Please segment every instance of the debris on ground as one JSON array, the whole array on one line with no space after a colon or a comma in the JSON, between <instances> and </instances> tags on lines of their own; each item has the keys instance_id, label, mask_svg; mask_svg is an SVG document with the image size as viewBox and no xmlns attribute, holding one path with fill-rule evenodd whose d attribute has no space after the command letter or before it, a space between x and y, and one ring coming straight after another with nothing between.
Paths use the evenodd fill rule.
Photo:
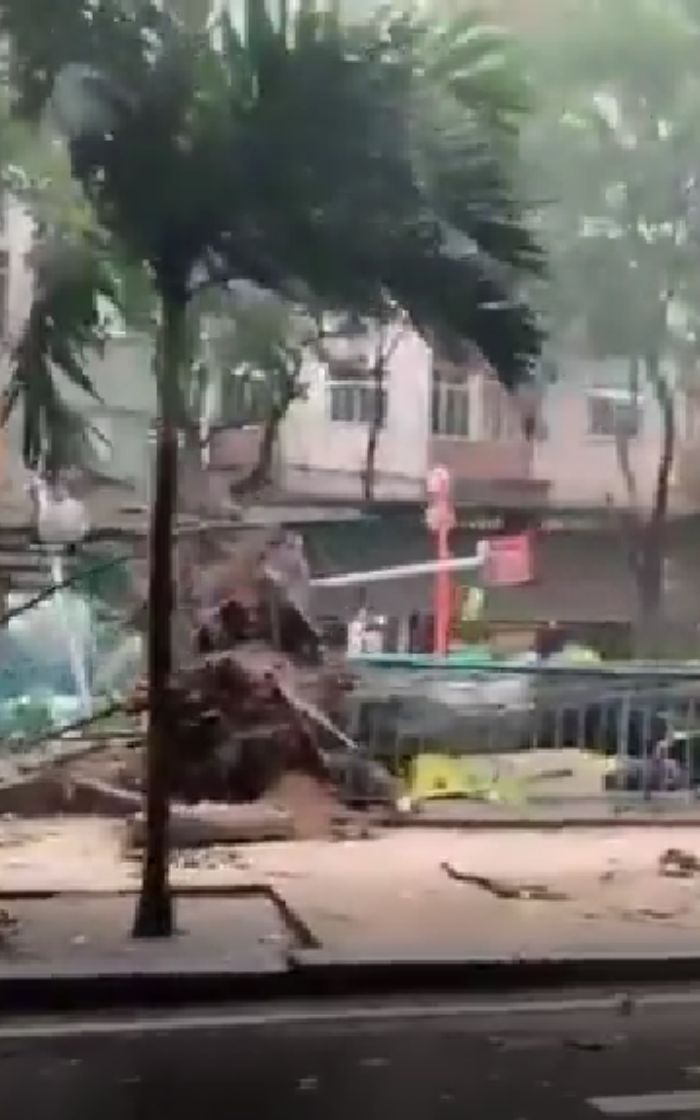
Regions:
<instances>
[{"instance_id":1,"label":"debris on ground","mask_svg":"<svg viewBox=\"0 0 700 1120\"><path fill-rule=\"evenodd\" d=\"M315 1076L307 1076L299 1079L297 1086L298 1090L302 1092L309 1092L316 1091L319 1087L319 1079Z\"/></svg>"},{"instance_id":2,"label":"debris on ground","mask_svg":"<svg viewBox=\"0 0 700 1120\"><path fill-rule=\"evenodd\" d=\"M222 560L199 562L178 626L178 664L169 689L171 784L174 845L183 847L243 840L367 836L369 820L338 823L340 811L394 805L399 791L386 769L368 758L341 728L344 696L354 686L343 652L326 652L306 610L309 588L297 578L304 568L287 540L269 532L237 541ZM0 785L0 810L29 815L93 815L128 818L128 842L138 845L143 839L142 800L145 781L143 737L73 749L70 756L48 741L32 756L31 773ZM144 719L148 709L148 688L141 681L120 708L136 722ZM294 552L296 567L287 563Z\"/></svg>"},{"instance_id":3,"label":"debris on ground","mask_svg":"<svg viewBox=\"0 0 700 1120\"><path fill-rule=\"evenodd\" d=\"M660 855L658 863L660 874L667 877L678 878L689 878L700 872L700 858L693 853L679 848L668 848Z\"/></svg>"},{"instance_id":4,"label":"debris on ground","mask_svg":"<svg viewBox=\"0 0 700 1120\"><path fill-rule=\"evenodd\" d=\"M564 901L568 900L568 895L563 892L555 890L544 884L527 882L522 883L502 880L487 876L462 872L454 868L447 862L442 862L441 867L450 878L456 881L475 886L492 894L501 899L515 899L543 901Z\"/></svg>"},{"instance_id":5,"label":"debris on ground","mask_svg":"<svg viewBox=\"0 0 700 1120\"><path fill-rule=\"evenodd\" d=\"M0 941L5 938L14 934L18 931L19 923L6 909L0 907Z\"/></svg>"},{"instance_id":6,"label":"debris on ground","mask_svg":"<svg viewBox=\"0 0 700 1120\"><path fill-rule=\"evenodd\" d=\"M180 849L173 852L171 859L171 865L174 869L191 870L220 870L226 868L233 868L239 870L246 870L250 864L242 858L236 847L223 845L219 846L214 845L209 847Z\"/></svg>"},{"instance_id":7,"label":"debris on ground","mask_svg":"<svg viewBox=\"0 0 700 1120\"><path fill-rule=\"evenodd\" d=\"M671 920L679 916L680 916L679 911L675 910L670 911L657 909L650 907L640 907L637 913L642 917L646 917L655 920Z\"/></svg>"},{"instance_id":8,"label":"debris on ground","mask_svg":"<svg viewBox=\"0 0 700 1120\"><path fill-rule=\"evenodd\" d=\"M637 1004L635 999L630 994L624 994L619 999L617 1006L617 1010L618 1014L624 1017L630 1017L636 1010Z\"/></svg>"},{"instance_id":9,"label":"debris on ground","mask_svg":"<svg viewBox=\"0 0 700 1120\"><path fill-rule=\"evenodd\" d=\"M587 1052L601 1052L606 1050L617 1044L621 1040L618 1038L610 1038L606 1039L592 1038L574 1038L564 1038L564 1047Z\"/></svg>"}]
</instances>

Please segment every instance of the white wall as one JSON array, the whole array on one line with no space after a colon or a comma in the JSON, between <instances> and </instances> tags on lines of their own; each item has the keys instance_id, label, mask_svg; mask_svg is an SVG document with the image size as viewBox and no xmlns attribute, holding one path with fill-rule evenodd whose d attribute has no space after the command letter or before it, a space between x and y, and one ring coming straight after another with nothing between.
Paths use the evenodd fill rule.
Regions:
<instances>
[{"instance_id":1,"label":"white wall","mask_svg":"<svg viewBox=\"0 0 700 1120\"><path fill-rule=\"evenodd\" d=\"M602 506L610 495L618 505L627 503L627 492L619 469L614 438L590 435L587 390L594 387L627 387L628 381L626 362L610 360L603 362L574 357L563 357L557 382L547 388L543 409L547 438L535 442L533 470L536 478L550 481L550 501L556 505ZM644 386L641 399L642 417L639 435L631 442L631 460L641 500L649 501L652 493L661 443L661 428L659 412L648 387Z\"/></svg>"},{"instance_id":2,"label":"white wall","mask_svg":"<svg viewBox=\"0 0 700 1120\"><path fill-rule=\"evenodd\" d=\"M280 458L284 466L283 486L293 492L305 490L329 496L357 496L361 486L361 472L365 462L368 428L367 424L338 422L330 419L329 378L325 365L310 361L305 379L307 388L306 398L293 404L283 427L280 440ZM380 436L377 457L377 497L418 498L423 493L428 465L432 357L429 349L417 334L407 329L401 336L391 357L387 374L387 416Z\"/></svg>"}]
</instances>

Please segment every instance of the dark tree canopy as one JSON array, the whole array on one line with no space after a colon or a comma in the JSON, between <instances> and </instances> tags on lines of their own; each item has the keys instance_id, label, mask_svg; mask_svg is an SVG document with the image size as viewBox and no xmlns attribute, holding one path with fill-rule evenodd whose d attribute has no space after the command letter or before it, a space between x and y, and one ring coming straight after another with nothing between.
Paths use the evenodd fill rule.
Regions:
<instances>
[{"instance_id":1,"label":"dark tree canopy","mask_svg":"<svg viewBox=\"0 0 700 1120\"><path fill-rule=\"evenodd\" d=\"M455 68L455 43L468 61L495 44L475 41L471 23L462 21L458 35L437 31L413 16L384 14L360 29L343 30L331 17L304 8L290 25L273 24L262 0L249 0L242 33L223 17L212 35L151 0L0 0L0 24L12 41L18 109L37 117L50 103L69 137L73 168L104 227L151 269L158 289L186 300L198 285L245 277L273 289L370 314L391 299L404 308L420 330L477 344L506 384L525 378L540 346L536 321L518 295L521 276L540 267L540 257L511 188L507 138L521 109L517 84L469 81L469 67Z\"/></svg>"}]
</instances>

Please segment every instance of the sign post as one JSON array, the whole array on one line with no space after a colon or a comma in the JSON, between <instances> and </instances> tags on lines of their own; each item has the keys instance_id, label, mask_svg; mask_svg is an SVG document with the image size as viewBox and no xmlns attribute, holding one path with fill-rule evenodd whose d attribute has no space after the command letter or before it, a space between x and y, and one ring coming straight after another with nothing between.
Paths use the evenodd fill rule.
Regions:
<instances>
[{"instance_id":1,"label":"sign post","mask_svg":"<svg viewBox=\"0 0 700 1120\"><path fill-rule=\"evenodd\" d=\"M451 576L448 564L451 558L449 547L449 534L455 523L454 511L451 499L451 479L449 471L444 466L436 466L430 472L427 480L428 502L426 513L426 524L435 537L437 568L435 573L434 596L434 652L441 657L447 656L448 648L452 600Z\"/></svg>"}]
</instances>

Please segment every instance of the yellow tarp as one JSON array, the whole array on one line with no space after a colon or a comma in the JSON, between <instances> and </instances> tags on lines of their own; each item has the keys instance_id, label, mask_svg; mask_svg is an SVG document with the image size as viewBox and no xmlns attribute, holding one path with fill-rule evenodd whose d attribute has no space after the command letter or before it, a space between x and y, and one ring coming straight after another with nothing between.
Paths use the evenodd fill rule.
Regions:
<instances>
[{"instance_id":1,"label":"yellow tarp","mask_svg":"<svg viewBox=\"0 0 700 1120\"><path fill-rule=\"evenodd\" d=\"M488 760L467 755L432 753L418 754L411 762L407 776L407 792L413 801L455 797L469 797L511 804L524 802L533 790L540 793L549 787L553 778L580 784L580 773L587 775L587 783L593 792L602 787L604 772L616 769L616 760L588 752L568 751L566 756L575 755L575 764L567 756L565 769L572 768L568 776L547 773L547 769L557 769L556 762L549 764L541 751L530 757L526 751L518 755L516 765L503 758ZM536 768L527 765L531 761Z\"/></svg>"},{"instance_id":2,"label":"yellow tarp","mask_svg":"<svg viewBox=\"0 0 700 1120\"><path fill-rule=\"evenodd\" d=\"M416 756L412 761L408 777L408 792L412 800L421 800L456 797L479 797L502 801L518 800L522 793L519 783L498 776L492 767L476 762L468 757L434 753L424 753Z\"/></svg>"}]
</instances>

